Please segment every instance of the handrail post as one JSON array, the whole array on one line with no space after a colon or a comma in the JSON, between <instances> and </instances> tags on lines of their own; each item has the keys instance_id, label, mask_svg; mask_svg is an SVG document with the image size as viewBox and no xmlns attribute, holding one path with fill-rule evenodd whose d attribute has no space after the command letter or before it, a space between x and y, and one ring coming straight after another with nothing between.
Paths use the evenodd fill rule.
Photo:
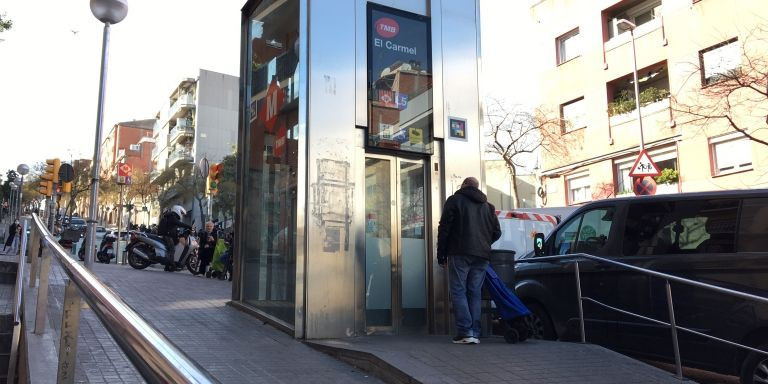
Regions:
<instances>
[{"instance_id":1,"label":"handrail post","mask_svg":"<svg viewBox=\"0 0 768 384\"><path fill-rule=\"evenodd\" d=\"M37 277L39 266L39 258L42 238L36 225L32 225L31 233L30 256L31 263L29 277L29 287L32 288L36 286L37 282Z\"/></svg>"},{"instance_id":2,"label":"handrail post","mask_svg":"<svg viewBox=\"0 0 768 384\"><path fill-rule=\"evenodd\" d=\"M581 343L586 343L585 332L584 318L583 311L582 294L580 280L580 274L579 263L580 262L576 261L574 270L575 272L576 284L578 300L578 308L579 312L580 324Z\"/></svg>"},{"instance_id":3,"label":"handrail post","mask_svg":"<svg viewBox=\"0 0 768 384\"><path fill-rule=\"evenodd\" d=\"M37 298L35 326L34 333L40 335L44 333L48 301L49 275L50 271L51 259L49 252L42 252L42 258L40 261L40 272L38 290L38 298Z\"/></svg>"},{"instance_id":4,"label":"handrail post","mask_svg":"<svg viewBox=\"0 0 768 384\"><path fill-rule=\"evenodd\" d=\"M62 314L59 350L59 361L57 379L57 383L65 384L74 383L76 357L77 353L77 345L79 329L81 297L78 288L70 278L66 284Z\"/></svg>"},{"instance_id":5,"label":"handrail post","mask_svg":"<svg viewBox=\"0 0 768 384\"><path fill-rule=\"evenodd\" d=\"M22 226L22 230L20 246L20 251L18 259L16 282L14 290L13 315L13 329L8 369L7 381L11 383L15 382L16 372L16 368L18 357L18 350L21 331L20 313L19 309L21 304L24 279L24 270L26 263L26 254L28 239L27 232L30 222L29 218L25 217L21 219Z\"/></svg>"},{"instance_id":6,"label":"handrail post","mask_svg":"<svg viewBox=\"0 0 768 384\"><path fill-rule=\"evenodd\" d=\"M671 289L670 281L665 279L667 302L669 314L670 322L670 327L672 334L672 339L675 359L676 371L676 377L681 380L683 380L680 354L678 340L677 331Z\"/></svg>"}]
</instances>

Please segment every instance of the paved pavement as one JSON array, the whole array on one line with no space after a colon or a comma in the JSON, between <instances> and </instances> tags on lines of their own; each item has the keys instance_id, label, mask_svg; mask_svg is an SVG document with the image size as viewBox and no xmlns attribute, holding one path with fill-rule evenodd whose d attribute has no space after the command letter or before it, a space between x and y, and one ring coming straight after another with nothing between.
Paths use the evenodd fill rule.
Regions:
<instances>
[{"instance_id":1,"label":"paved pavement","mask_svg":"<svg viewBox=\"0 0 768 384\"><path fill-rule=\"evenodd\" d=\"M96 264L94 270L99 278L123 297L126 302L181 349L223 383L380 383L378 378L341 361L352 362L357 366L376 370L391 382L462 383L678 383L671 374L597 346L555 342L531 341L515 345L506 344L501 338L487 338L479 345L452 345L448 336L389 337L377 336L303 343L253 317L226 305L231 295L231 282L194 277L187 273L167 273L151 268L139 271L126 266ZM76 383L137 383L144 382L92 312L86 308L81 315ZM49 304L49 323L58 331L63 297L64 272L53 262Z\"/></svg>"}]
</instances>

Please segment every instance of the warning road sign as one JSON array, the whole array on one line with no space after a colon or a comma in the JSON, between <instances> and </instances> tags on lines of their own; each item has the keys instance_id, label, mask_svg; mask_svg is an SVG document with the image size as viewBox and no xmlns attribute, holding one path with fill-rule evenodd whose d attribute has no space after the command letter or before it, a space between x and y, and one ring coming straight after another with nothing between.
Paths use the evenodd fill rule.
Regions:
<instances>
[{"instance_id":1,"label":"warning road sign","mask_svg":"<svg viewBox=\"0 0 768 384\"><path fill-rule=\"evenodd\" d=\"M655 163L650 158L645 150L642 150L637 159L631 169L629 175L631 177L639 177L648 176L655 177L661 175L661 172Z\"/></svg>"}]
</instances>

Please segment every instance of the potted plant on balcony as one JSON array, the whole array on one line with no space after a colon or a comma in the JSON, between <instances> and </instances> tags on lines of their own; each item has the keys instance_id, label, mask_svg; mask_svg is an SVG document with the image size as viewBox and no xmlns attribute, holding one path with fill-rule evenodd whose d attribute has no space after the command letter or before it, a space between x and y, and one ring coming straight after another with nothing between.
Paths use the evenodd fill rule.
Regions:
<instances>
[{"instance_id":1,"label":"potted plant on balcony","mask_svg":"<svg viewBox=\"0 0 768 384\"><path fill-rule=\"evenodd\" d=\"M631 112L635 110L635 100L632 92L628 89L623 89L613 101L608 103L608 113L611 117ZM669 91L667 90L654 87L649 87L640 92L640 106L642 107L660 101L669 97Z\"/></svg>"}]
</instances>

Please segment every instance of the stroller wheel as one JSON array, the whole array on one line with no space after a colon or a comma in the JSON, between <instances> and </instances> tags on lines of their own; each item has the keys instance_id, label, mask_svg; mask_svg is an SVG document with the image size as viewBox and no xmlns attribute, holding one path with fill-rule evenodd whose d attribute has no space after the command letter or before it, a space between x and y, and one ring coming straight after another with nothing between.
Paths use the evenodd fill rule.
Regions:
<instances>
[{"instance_id":1,"label":"stroller wheel","mask_svg":"<svg viewBox=\"0 0 768 384\"><path fill-rule=\"evenodd\" d=\"M506 342L509 343L514 344L519 342L520 341L520 336L517 330L513 328L510 328L505 332L504 337Z\"/></svg>"},{"instance_id":2,"label":"stroller wheel","mask_svg":"<svg viewBox=\"0 0 768 384\"><path fill-rule=\"evenodd\" d=\"M211 271L209 268L205 273L205 277L207 278L211 278Z\"/></svg>"}]
</instances>

